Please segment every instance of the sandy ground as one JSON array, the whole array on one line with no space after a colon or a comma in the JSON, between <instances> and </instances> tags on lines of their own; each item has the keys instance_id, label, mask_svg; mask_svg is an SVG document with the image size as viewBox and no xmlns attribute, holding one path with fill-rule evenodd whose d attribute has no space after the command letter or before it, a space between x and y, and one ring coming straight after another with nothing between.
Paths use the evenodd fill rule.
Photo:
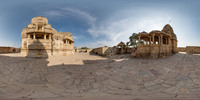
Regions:
<instances>
[{"instance_id":1,"label":"sandy ground","mask_svg":"<svg viewBox=\"0 0 200 100\"><path fill-rule=\"evenodd\" d=\"M190 55L183 53L179 53L170 57L157 59L152 59L130 58L130 55L119 55L107 58L99 56L94 55L90 55L86 53L77 53L73 55L63 56L56 56L48 58L27 58L20 55L21 54L0 54L0 99L12 100L63 100L68 99L73 100L103 100L101 99L130 100L163 99L163 100L172 99L172 100L177 99L185 100L194 99L200 99L200 55Z\"/></svg>"}]
</instances>

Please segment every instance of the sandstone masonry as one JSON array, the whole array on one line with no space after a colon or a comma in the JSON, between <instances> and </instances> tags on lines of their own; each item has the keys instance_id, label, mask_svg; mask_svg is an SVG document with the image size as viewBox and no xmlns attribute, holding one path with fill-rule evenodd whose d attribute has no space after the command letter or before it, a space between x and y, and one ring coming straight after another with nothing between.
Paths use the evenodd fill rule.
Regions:
<instances>
[{"instance_id":1,"label":"sandstone masonry","mask_svg":"<svg viewBox=\"0 0 200 100\"><path fill-rule=\"evenodd\" d=\"M74 41L73 40L72 34L68 32L57 32L53 27L52 29L51 24L48 24L48 22L47 18L40 16L39 16L32 19L31 24L28 24L28 27L26 27L22 30L21 35L22 45L21 50L21 54L28 57L47 57L55 55L65 55L72 54L74 53L73 46Z\"/></svg>"}]
</instances>

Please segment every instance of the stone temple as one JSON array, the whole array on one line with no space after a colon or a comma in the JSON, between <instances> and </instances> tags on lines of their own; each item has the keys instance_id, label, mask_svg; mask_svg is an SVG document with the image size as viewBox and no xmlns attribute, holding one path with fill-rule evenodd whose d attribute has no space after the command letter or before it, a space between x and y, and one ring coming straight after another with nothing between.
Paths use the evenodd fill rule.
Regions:
<instances>
[{"instance_id":1,"label":"stone temple","mask_svg":"<svg viewBox=\"0 0 200 100\"><path fill-rule=\"evenodd\" d=\"M39 16L32 19L31 24L28 24L28 27L26 27L22 30L21 35L22 46L21 49L21 54L28 57L47 57L57 55L67 55L72 54L74 53L73 48L73 42L74 44L73 38L71 33L67 32L57 32L53 27L52 29L51 24L48 24L48 22L47 18L40 16Z\"/></svg>"},{"instance_id":2,"label":"stone temple","mask_svg":"<svg viewBox=\"0 0 200 100\"><path fill-rule=\"evenodd\" d=\"M169 56L178 52L177 45L177 39L176 35L173 30L171 26L169 24L165 25L161 31L157 30L154 30L149 33L145 32L140 32L138 35L138 44L139 42L136 52L132 52L132 56L135 57L143 57L156 58L160 58L164 57ZM141 41L145 42L142 45Z\"/></svg>"}]
</instances>

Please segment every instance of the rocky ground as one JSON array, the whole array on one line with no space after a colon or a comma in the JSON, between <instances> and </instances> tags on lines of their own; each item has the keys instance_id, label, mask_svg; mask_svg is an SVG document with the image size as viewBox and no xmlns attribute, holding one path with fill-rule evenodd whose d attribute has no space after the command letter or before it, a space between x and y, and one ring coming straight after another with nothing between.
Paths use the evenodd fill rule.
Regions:
<instances>
[{"instance_id":1,"label":"rocky ground","mask_svg":"<svg viewBox=\"0 0 200 100\"><path fill-rule=\"evenodd\" d=\"M90 55L86 53L75 53L77 54L66 56L56 56L48 58L28 58L20 56L20 54L0 54L0 99L33 100L38 100L42 99L49 100L65 100L66 98L70 99L85 100L94 100L111 99L120 100L124 99L129 100L138 99L136 100L149 99L162 99L166 100L171 99L179 99L183 100L188 99L196 99L200 98L200 55L190 55L183 53L179 53L170 57L157 59L152 59L130 58L130 55L119 55L108 58L98 56L94 55Z\"/></svg>"}]
</instances>

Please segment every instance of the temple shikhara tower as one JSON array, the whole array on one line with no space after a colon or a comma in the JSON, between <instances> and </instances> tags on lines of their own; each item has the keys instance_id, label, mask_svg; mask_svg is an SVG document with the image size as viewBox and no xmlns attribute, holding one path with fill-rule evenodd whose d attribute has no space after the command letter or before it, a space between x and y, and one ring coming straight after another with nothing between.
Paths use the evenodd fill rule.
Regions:
<instances>
[{"instance_id":1,"label":"temple shikhara tower","mask_svg":"<svg viewBox=\"0 0 200 100\"><path fill-rule=\"evenodd\" d=\"M29 57L47 57L55 55L65 55L72 54L74 53L73 48L73 42L74 44L73 38L71 33L67 32L57 32L53 27L52 29L51 24L48 24L48 22L47 18L39 16L32 19L31 24L28 24L28 27L26 27L22 30L21 35L22 46L21 49L21 54L22 54Z\"/></svg>"}]
</instances>

